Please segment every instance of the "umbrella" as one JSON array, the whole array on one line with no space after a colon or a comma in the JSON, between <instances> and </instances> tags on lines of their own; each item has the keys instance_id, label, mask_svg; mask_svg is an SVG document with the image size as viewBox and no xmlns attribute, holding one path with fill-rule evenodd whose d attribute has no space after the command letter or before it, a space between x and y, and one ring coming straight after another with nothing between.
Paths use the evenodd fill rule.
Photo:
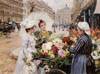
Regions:
<instances>
[{"instance_id":1,"label":"umbrella","mask_svg":"<svg viewBox=\"0 0 100 74\"><path fill-rule=\"evenodd\" d=\"M51 32L52 28L52 24L54 23L54 20L50 17L48 13L44 12L35 12L31 13L27 18L24 19L26 20L22 20L24 21L20 24L25 24L32 23L33 20L34 22L34 20L39 22L40 18L41 19L45 21L47 26L46 26L48 31L49 29ZM37 22L36 25L38 26Z\"/></svg>"}]
</instances>

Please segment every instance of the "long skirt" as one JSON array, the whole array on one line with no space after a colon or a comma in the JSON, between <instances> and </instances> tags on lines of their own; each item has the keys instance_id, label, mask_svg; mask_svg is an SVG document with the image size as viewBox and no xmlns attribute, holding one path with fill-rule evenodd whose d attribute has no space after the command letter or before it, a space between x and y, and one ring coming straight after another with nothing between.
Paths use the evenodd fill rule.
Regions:
<instances>
[{"instance_id":1,"label":"long skirt","mask_svg":"<svg viewBox=\"0 0 100 74\"><path fill-rule=\"evenodd\" d=\"M85 55L77 55L76 57L75 55L72 61L71 72L71 74L95 74L95 66L93 61L91 60L93 59L91 59Z\"/></svg>"},{"instance_id":2,"label":"long skirt","mask_svg":"<svg viewBox=\"0 0 100 74\"><path fill-rule=\"evenodd\" d=\"M16 66L14 74L38 74L36 65L34 63L34 61L31 66L26 65L23 59L25 57L23 53L23 50L21 50L19 54Z\"/></svg>"}]
</instances>

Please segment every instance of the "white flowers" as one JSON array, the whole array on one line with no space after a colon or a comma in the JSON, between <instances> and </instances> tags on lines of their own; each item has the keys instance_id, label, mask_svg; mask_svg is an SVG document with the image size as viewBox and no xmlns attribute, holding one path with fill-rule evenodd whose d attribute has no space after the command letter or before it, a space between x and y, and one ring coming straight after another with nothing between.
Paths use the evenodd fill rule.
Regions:
<instances>
[{"instance_id":1,"label":"white flowers","mask_svg":"<svg viewBox=\"0 0 100 74\"><path fill-rule=\"evenodd\" d=\"M49 51L52 49L53 43L51 42L46 42L48 43L44 43L42 46L41 53L44 55L48 55Z\"/></svg>"},{"instance_id":2,"label":"white flowers","mask_svg":"<svg viewBox=\"0 0 100 74\"><path fill-rule=\"evenodd\" d=\"M45 42L42 46L42 49L45 50L51 50L53 43L51 42L47 42L46 44Z\"/></svg>"},{"instance_id":3,"label":"white flowers","mask_svg":"<svg viewBox=\"0 0 100 74\"><path fill-rule=\"evenodd\" d=\"M92 55L92 56L95 60L100 59L100 50L97 50L93 51L91 55Z\"/></svg>"},{"instance_id":4,"label":"white flowers","mask_svg":"<svg viewBox=\"0 0 100 74\"><path fill-rule=\"evenodd\" d=\"M53 43L58 49L62 49L64 45L61 39L60 38L56 38L52 41Z\"/></svg>"}]
</instances>

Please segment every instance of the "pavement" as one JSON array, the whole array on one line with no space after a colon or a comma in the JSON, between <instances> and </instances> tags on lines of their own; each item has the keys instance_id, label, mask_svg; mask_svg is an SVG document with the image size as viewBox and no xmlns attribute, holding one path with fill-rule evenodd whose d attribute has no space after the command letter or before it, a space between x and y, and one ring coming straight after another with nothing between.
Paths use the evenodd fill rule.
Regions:
<instances>
[{"instance_id":1,"label":"pavement","mask_svg":"<svg viewBox=\"0 0 100 74\"><path fill-rule=\"evenodd\" d=\"M0 74L13 74L14 68L15 70L16 60L12 58L11 59L10 52L11 54L11 49L15 49L19 47L20 47L21 42L19 41L21 41L18 33L11 33L10 36L10 38L7 38L3 36L4 37L0 37Z\"/></svg>"}]
</instances>

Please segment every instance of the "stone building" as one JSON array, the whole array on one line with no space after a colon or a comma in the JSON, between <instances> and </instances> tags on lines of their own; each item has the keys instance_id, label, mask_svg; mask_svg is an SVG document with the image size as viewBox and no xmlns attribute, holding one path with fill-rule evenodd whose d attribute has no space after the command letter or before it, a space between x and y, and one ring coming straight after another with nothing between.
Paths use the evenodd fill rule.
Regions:
<instances>
[{"instance_id":1,"label":"stone building","mask_svg":"<svg viewBox=\"0 0 100 74\"><path fill-rule=\"evenodd\" d=\"M24 16L26 17L32 12L42 11L47 12L50 16L50 18L51 16L53 20L54 18L54 13L52 9L52 8L49 7L46 3L41 0L28 0L24 1Z\"/></svg>"},{"instance_id":2,"label":"stone building","mask_svg":"<svg viewBox=\"0 0 100 74\"><path fill-rule=\"evenodd\" d=\"M22 11L23 13L23 4L22 0L0 0L0 19L3 21L7 21L9 17L10 21L11 20L18 22L22 21L23 15Z\"/></svg>"},{"instance_id":3,"label":"stone building","mask_svg":"<svg viewBox=\"0 0 100 74\"><path fill-rule=\"evenodd\" d=\"M55 22L58 24L71 24L71 14L72 14L70 9L69 9L67 5L66 6L66 7L57 11L55 15Z\"/></svg>"}]
</instances>

